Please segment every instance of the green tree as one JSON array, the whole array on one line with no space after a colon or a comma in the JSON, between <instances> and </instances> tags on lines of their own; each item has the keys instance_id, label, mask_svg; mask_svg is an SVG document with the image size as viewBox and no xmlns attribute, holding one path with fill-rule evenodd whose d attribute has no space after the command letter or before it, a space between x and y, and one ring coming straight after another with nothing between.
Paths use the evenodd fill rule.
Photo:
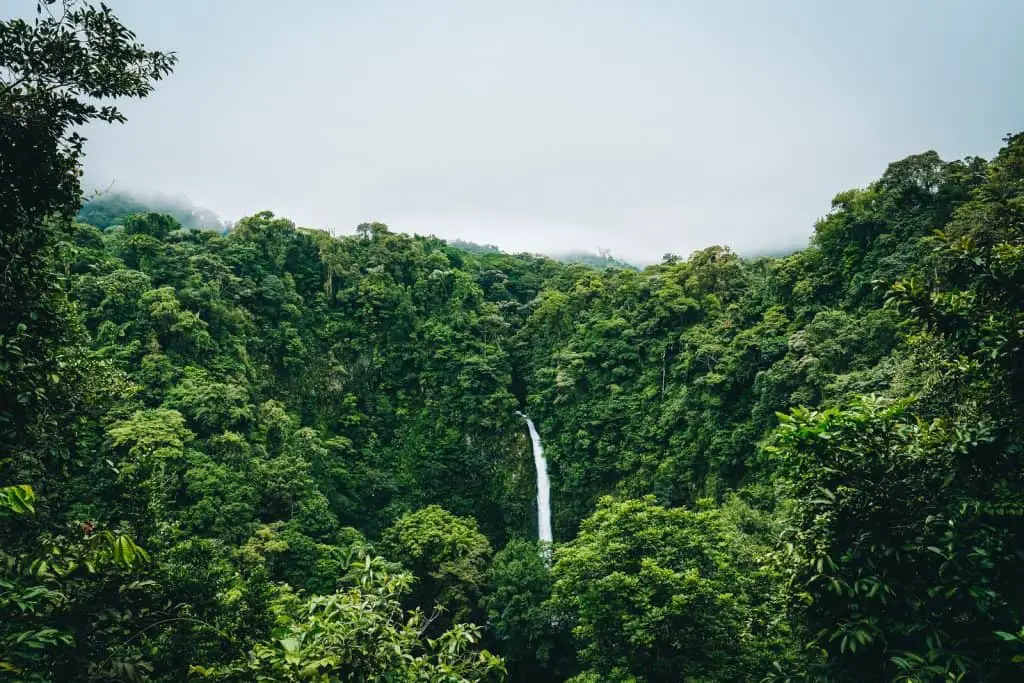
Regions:
<instances>
[{"instance_id":1,"label":"green tree","mask_svg":"<svg viewBox=\"0 0 1024 683\"><path fill-rule=\"evenodd\" d=\"M476 614L487 579L486 572L493 551L487 538L479 532L475 520L453 515L437 505L433 505L404 515L385 531L382 538L382 548L388 557L399 562L416 576L417 583L410 597L413 603L428 608L436 605L448 609L453 620L463 620Z\"/></svg>"},{"instance_id":2,"label":"green tree","mask_svg":"<svg viewBox=\"0 0 1024 683\"><path fill-rule=\"evenodd\" d=\"M88 358L82 329L65 294L60 246L81 198L79 164L85 140L76 130L90 121L122 122L124 118L112 102L125 97L146 97L156 82L172 70L174 55L146 50L107 8L69 0L56 6L51 2L38 2L36 20L4 19L0 24L0 226L0 404L0 482L18 482L40 492L36 519L13 526L4 520L2 528L4 562L0 563L0 583L5 662L20 669L19 678L30 680L68 679L84 673L98 659L88 648L94 643L100 617L87 607L91 598L102 594L109 603L107 572L124 570L146 555L126 536L91 529L76 541L61 539L59 513L70 491L58 485L78 463L75 428L102 400L118 396L117 379ZM64 659L51 646L69 645L75 654ZM26 646L33 656L21 657Z\"/></svg>"},{"instance_id":3,"label":"green tree","mask_svg":"<svg viewBox=\"0 0 1024 683\"><path fill-rule=\"evenodd\" d=\"M753 543L740 543L716 509L663 508L651 498L620 501L605 496L592 516L585 520L576 539L556 549L552 602L572 625L572 631L579 644L579 659L585 671L578 680L630 681L747 680L757 677L774 657L771 638L754 632L767 612L758 612L756 603L770 596L757 594L759 567Z\"/></svg>"}]
</instances>

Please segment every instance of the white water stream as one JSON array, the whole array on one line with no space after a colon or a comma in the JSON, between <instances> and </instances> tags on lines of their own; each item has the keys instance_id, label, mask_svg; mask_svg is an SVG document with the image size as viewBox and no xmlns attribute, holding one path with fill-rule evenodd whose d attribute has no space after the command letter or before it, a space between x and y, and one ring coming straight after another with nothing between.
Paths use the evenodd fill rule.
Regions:
<instances>
[{"instance_id":1,"label":"white water stream","mask_svg":"<svg viewBox=\"0 0 1024 683\"><path fill-rule=\"evenodd\" d=\"M531 439L537 482L538 532L540 542L551 543L553 540L551 521L550 498L550 488L546 460L543 454L543 449L539 435L533 423L529 417L520 412L516 412L526 421Z\"/></svg>"}]
</instances>

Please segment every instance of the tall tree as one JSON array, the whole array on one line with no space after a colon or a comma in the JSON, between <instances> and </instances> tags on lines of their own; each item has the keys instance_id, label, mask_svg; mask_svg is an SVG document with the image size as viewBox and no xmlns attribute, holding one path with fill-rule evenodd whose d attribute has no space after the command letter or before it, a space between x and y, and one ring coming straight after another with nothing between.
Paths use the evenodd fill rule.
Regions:
<instances>
[{"instance_id":1,"label":"tall tree","mask_svg":"<svg viewBox=\"0 0 1024 683\"><path fill-rule=\"evenodd\" d=\"M81 200L80 165L85 140L77 129L92 121L121 122L125 119L112 102L124 97L145 97L174 66L174 55L145 49L107 7L72 0L37 2L34 21L17 18L0 21L0 334L0 482L32 488L8 489L34 492L38 507L34 523L4 515L0 522L4 561L0 566L1 610L5 658L23 679L72 678L87 670L94 656L87 655L92 624L86 607L90 574L101 587L102 562L81 548L97 545L95 539L107 539L113 563L129 568L140 555L131 540L86 526L70 538L55 537L43 545L39 532L58 531L56 509L69 492L63 481L86 455L75 452L75 425L99 399L118 395L118 379L88 360L83 331L67 298L59 245ZM49 651L63 645L75 646L75 655L58 664L59 654ZM16 595L23 590L38 596L23 609ZM30 654L19 660L20 650Z\"/></svg>"}]
</instances>

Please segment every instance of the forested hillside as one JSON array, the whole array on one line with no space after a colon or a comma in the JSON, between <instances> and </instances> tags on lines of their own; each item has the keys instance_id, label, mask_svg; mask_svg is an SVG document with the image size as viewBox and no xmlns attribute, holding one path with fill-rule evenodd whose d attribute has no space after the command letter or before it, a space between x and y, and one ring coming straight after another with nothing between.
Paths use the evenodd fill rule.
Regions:
<instances>
[{"instance_id":1,"label":"forested hillside","mask_svg":"<svg viewBox=\"0 0 1024 683\"><path fill-rule=\"evenodd\" d=\"M104 229L119 224L129 217L139 213L157 212L169 215L185 228L214 230L221 231L228 226L212 212L199 206L182 197L152 196L136 196L129 192L109 191L98 191L85 199L77 215L76 220Z\"/></svg>"},{"instance_id":2,"label":"forested hillside","mask_svg":"<svg viewBox=\"0 0 1024 683\"><path fill-rule=\"evenodd\" d=\"M996 158L945 161L931 151L893 163L869 186L839 193L805 249L780 258L742 259L722 245L644 268L594 267L393 233L376 222L340 239L262 211L223 231L190 229L168 214L146 212L93 221L81 212L79 124L123 119L93 100L145 96L175 65L174 55L147 50L107 9L71 2L69 14L0 22L0 222L0 679L24 681L613 681L1017 681L1024 675L1024 275L1024 135L1010 135ZM550 460L554 548L537 543L534 466L519 410L534 419Z\"/></svg>"}]
</instances>

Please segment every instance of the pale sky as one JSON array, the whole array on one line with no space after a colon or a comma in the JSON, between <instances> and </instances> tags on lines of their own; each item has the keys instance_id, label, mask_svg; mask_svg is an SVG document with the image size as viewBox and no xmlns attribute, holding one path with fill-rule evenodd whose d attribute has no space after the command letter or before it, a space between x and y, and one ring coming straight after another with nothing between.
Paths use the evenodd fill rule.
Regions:
<instances>
[{"instance_id":1,"label":"pale sky","mask_svg":"<svg viewBox=\"0 0 1024 683\"><path fill-rule=\"evenodd\" d=\"M726 244L743 253L803 245L836 192L875 180L890 161L934 148L945 158L995 154L1004 135L1024 128L1024 1L952 0L548 1L251 0L107 0L114 10L150 47L178 51L181 64L149 99L125 106L129 124L90 131L86 180L97 185L181 194L231 220L266 208L306 226L350 233L362 221L381 220L397 231L492 243L508 250L543 252L607 248L620 258L649 263L668 251L683 255L711 244ZM7 13L34 9L34 0L0 0Z\"/></svg>"}]
</instances>

